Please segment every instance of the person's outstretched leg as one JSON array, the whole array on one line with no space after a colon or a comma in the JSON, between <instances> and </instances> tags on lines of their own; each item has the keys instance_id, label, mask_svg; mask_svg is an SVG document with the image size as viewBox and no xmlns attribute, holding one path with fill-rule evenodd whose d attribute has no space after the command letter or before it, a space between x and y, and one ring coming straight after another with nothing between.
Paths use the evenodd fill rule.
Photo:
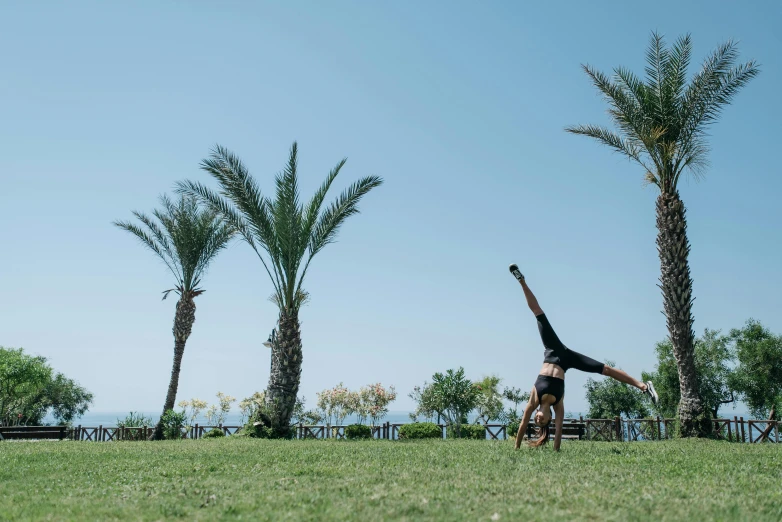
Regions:
<instances>
[{"instance_id":1,"label":"person's outstretched leg","mask_svg":"<svg viewBox=\"0 0 782 522\"><path fill-rule=\"evenodd\" d=\"M526 283L525 278L519 270L517 264L511 264L509 268L514 277L518 280L522 287L524 292L527 303L530 309L536 317L544 313L543 312L538 303L536 298Z\"/></svg>"},{"instance_id":2,"label":"person's outstretched leg","mask_svg":"<svg viewBox=\"0 0 782 522\"><path fill-rule=\"evenodd\" d=\"M634 386L649 396L654 404L656 405L658 401L658 396L651 381L642 382L634 378L622 370L605 365L602 374L624 383Z\"/></svg>"},{"instance_id":3,"label":"person's outstretched leg","mask_svg":"<svg viewBox=\"0 0 782 522\"><path fill-rule=\"evenodd\" d=\"M644 392L648 389L646 384L634 378L622 370L605 365L602 372L603 375L607 376L619 381L633 386Z\"/></svg>"},{"instance_id":4,"label":"person's outstretched leg","mask_svg":"<svg viewBox=\"0 0 782 522\"><path fill-rule=\"evenodd\" d=\"M658 398L657 394L651 381L642 382L634 378L622 370L608 366L596 360L572 350L567 350L564 362L568 367L589 373L601 374L637 388L649 396L653 403L657 404Z\"/></svg>"}]
</instances>

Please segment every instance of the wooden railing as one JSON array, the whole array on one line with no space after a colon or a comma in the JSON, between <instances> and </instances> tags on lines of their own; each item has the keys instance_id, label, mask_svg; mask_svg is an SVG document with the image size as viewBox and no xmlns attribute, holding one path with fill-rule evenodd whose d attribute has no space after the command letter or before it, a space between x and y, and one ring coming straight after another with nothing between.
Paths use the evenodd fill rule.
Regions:
<instances>
[{"instance_id":1,"label":"wooden railing","mask_svg":"<svg viewBox=\"0 0 782 522\"><path fill-rule=\"evenodd\" d=\"M565 425L582 426L585 440L600 441L640 441L674 439L677 420L657 417L648 419L624 419L616 417L612 419L565 419ZM748 420L734 415L733 419L713 419L715 438L728 441L754 443L765 442L780 443L780 421L766 420ZM69 429L68 438L73 440L98 442L146 440L150 437L154 428L146 426L136 427L88 427L80 425ZM345 425L299 425L292 426L296 439L345 439ZM242 426L197 425L182 429L182 439L201 439L210 431L217 429L228 435L236 433ZM400 428L406 423L386 423L371 427L372 439L398 440ZM505 440L515 437L517 426L507 426L503 424L486 424L485 428L487 440ZM446 438L446 425L438 424L443 438Z\"/></svg>"}]
</instances>

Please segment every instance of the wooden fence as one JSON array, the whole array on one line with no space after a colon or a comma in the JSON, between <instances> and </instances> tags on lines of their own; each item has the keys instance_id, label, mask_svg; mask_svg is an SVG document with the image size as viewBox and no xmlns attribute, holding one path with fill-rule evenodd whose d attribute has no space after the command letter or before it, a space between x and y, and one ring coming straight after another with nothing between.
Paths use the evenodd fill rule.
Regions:
<instances>
[{"instance_id":1,"label":"wooden fence","mask_svg":"<svg viewBox=\"0 0 782 522\"><path fill-rule=\"evenodd\" d=\"M644 441L670 439L675 437L676 419L651 418L647 419L624 419L616 417L612 419L565 419L565 425L583 427L584 439L595 441ZM738 442L756 443L764 441L775 443L780 443L780 422L769 420L746 420L742 416L731 419L713 419L715 437L722 440ZM152 434L153 427L85 427L80 425L69 430L68 438L73 440L99 442L145 440ZM306 425L300 424L294 426L296 439L345 439L345 425ZM208 432L217 429L229 436L237 432L242 426L197 425L182 430L182 439L201 439ZM386 422L380 425L371 427L372 439L398 440L400 428L406 424ZM515 437L517 427L498 424L489 424L485 426L487 440L504 440ZM442 437L446 438L446 426L440 423Z\"/></svg>"}]
</instances>

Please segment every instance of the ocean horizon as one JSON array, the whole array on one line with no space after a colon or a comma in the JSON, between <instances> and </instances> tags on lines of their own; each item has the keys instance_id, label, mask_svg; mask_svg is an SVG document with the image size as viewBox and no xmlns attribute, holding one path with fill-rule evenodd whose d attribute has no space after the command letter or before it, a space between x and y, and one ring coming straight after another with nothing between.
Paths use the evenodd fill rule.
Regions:
<instances>
[{"instance_id":1,"label":"ocean horizon","mask_svg":"<svg viewBox=\"0 0 782 522\"><path fill-rule=\"evenodd\" d=\"M95 427L102 426L107 427L116 426L118 422L126 418L131 412L97 411L95 412L88 412L80 418L71 422L75 426L84 426ZM387 422L400 424L412 422L409 411L390 411L380 422L381 424ZM228 412L222 424L226 426L241 426L241 413L237 411ZM720 418L742 417L746 420L753 418L746 412L736 411L721 412ZM159 411L151 412L134 412L134 415L142 415L156 421L160 415ZM566 412L567 418L577 418L581 416L588 417L584 412ZM346 418L343 424L347 425L355 423L357 419L354 414ZM205 417L202 415L194 422L200 425L208 425ZM55 423L54 417L48 416L44 419L44 423ZM474 422L476 415L469 415L469 421Z\"/></svg>"}]
</instances>

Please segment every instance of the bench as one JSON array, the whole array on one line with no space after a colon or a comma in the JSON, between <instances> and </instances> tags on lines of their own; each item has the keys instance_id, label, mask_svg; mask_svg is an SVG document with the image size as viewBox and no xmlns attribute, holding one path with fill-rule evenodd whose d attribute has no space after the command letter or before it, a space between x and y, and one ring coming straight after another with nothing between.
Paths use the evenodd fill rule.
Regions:
<instances>
[{"instance_id":1,"label":"bench","mask_svg":"<svg viewBox=\"0 0 782 522\"><path fill-rule=\"evenodd\" d=\"M585 423L575 422L564 422L562 428L562 440L582 440L585 435L586 429ZM536 437L537 427L533 424L531 422L527 429L527 435L528 439L532 439ZM554 438L555 434L555 425L552 419L550 426L550 440Z\"/></svg>"},{"instance_id":2,"label":"bench","mask_svg":"<svg viewBox=\"0 0 782 522\"><path fill-rule=\"evenodd\" d=\"M4 440L25 439L29 440L34 439L40 439L61 440L67 438L68 427L64 426L6 426L0 428L0 440Z\"/></svg>"}]
</instances>

